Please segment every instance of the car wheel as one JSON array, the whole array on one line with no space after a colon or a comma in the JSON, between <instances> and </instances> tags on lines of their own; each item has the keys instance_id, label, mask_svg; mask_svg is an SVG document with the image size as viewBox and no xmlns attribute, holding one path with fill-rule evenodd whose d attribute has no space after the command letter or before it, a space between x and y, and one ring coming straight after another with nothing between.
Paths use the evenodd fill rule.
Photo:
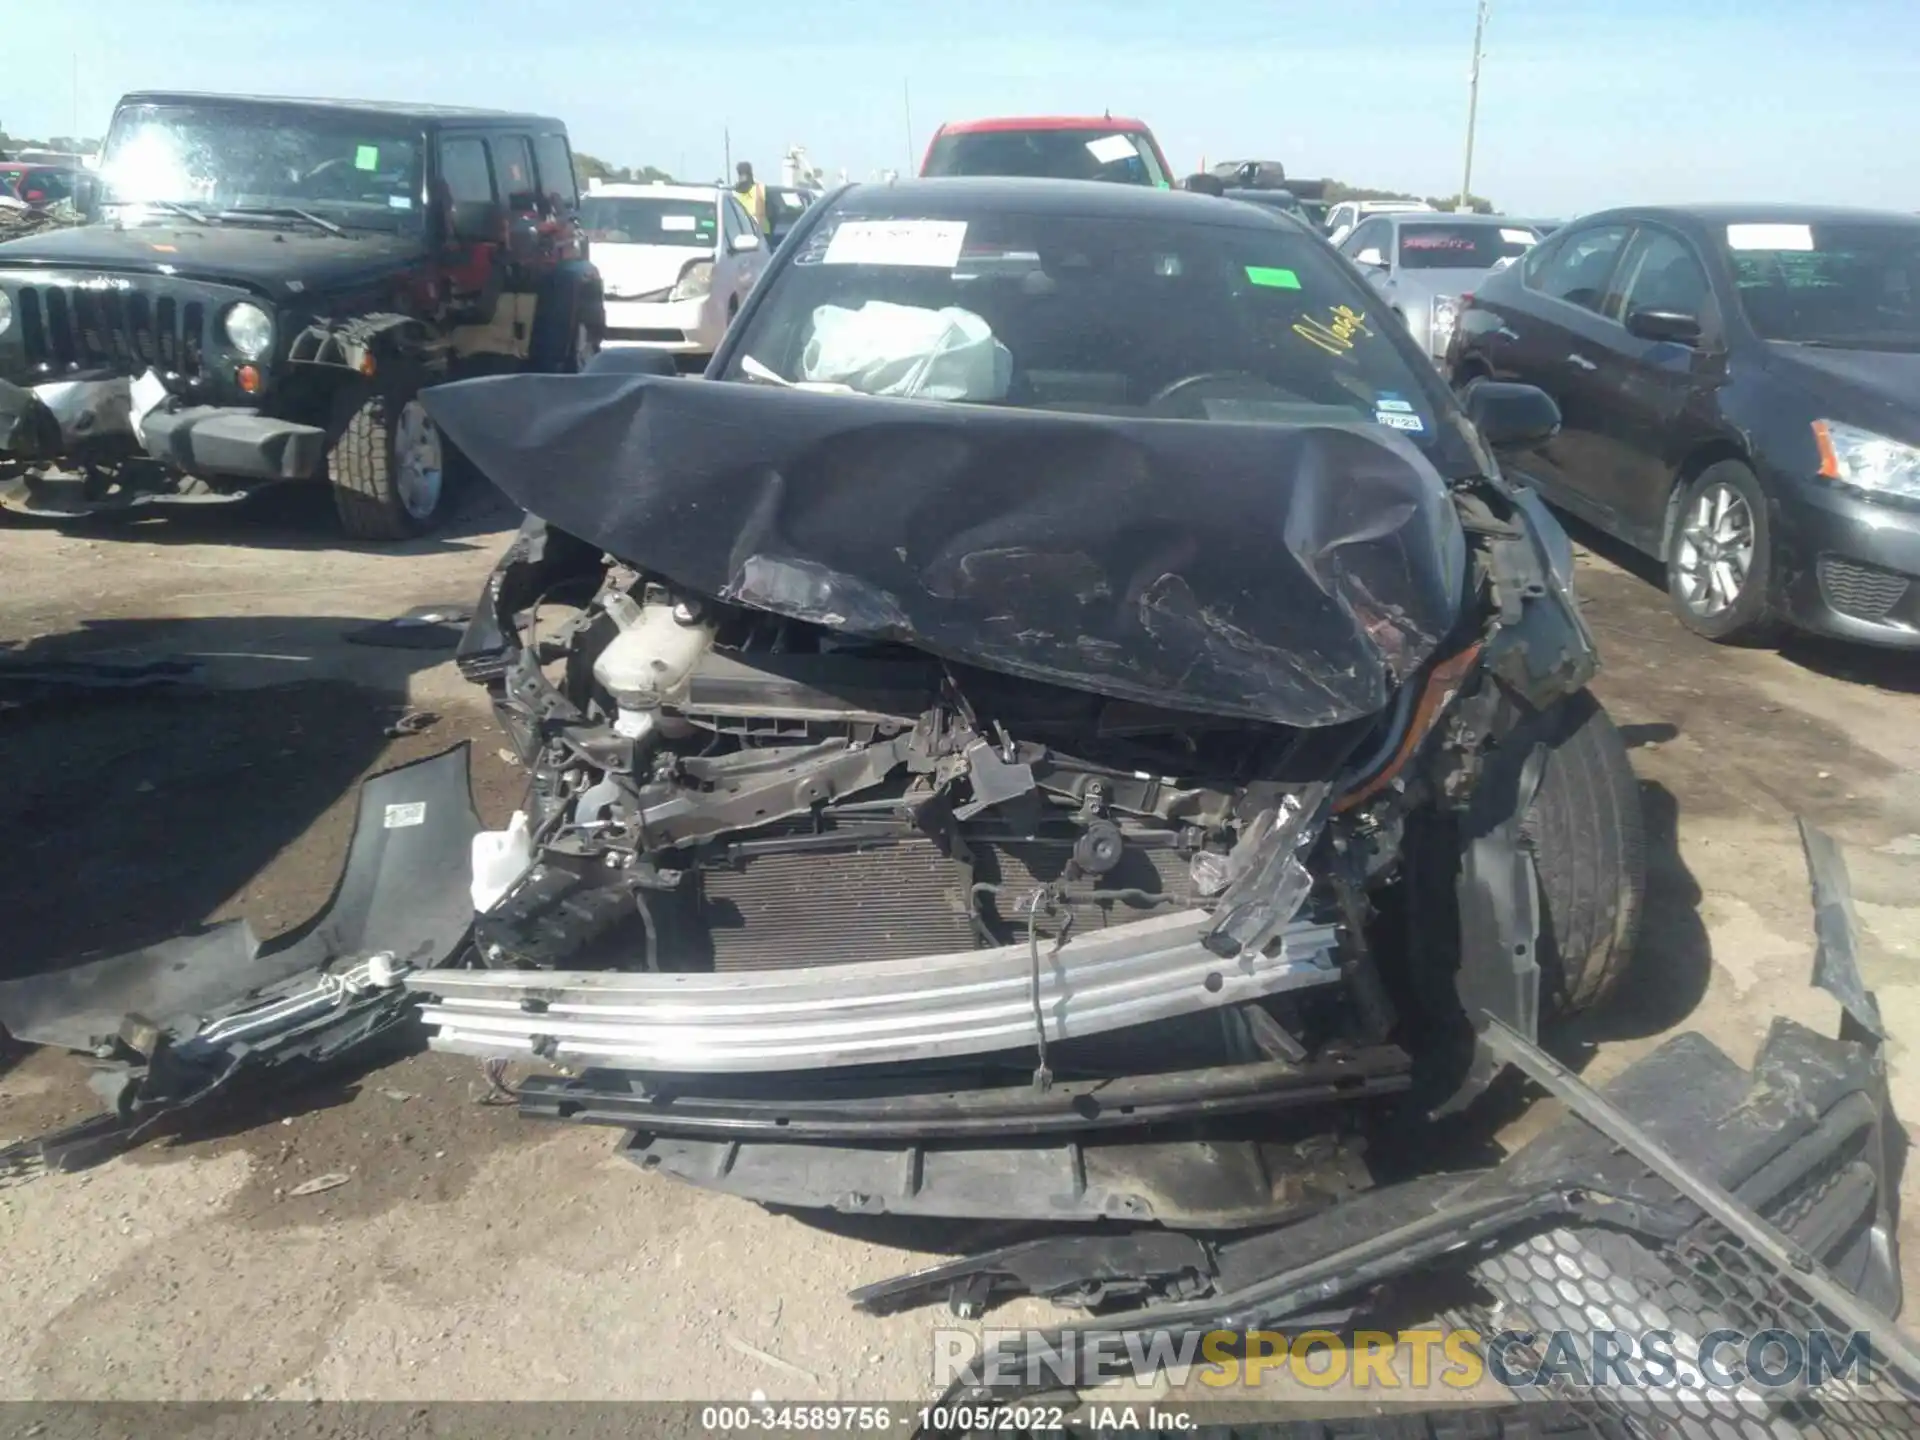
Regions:
<instances>
[{"instance_id":1,"label":"car wheel","mask_svg":"<svg viewBox=\"0 0 1920 1440\"><path fill-rule=\"evenodd\" d=\"M1605 710L1585 689L1540 710L1524 709L1496 740L1464 817L1428 810L1409 816L1405 846L1407 903L1404 941L1412 972L1406 976L1409 997L1422 1019L1415 1030L1439 1037L1460 1016L1455 981L1463 946L1456 888L1467 839L1493 830L1513 817L1520 802L1522 771L1537 745L1547 749L1538 784L1520 822L1521 838L1533 856L1541 918L1535 959L1540 971L1541 1023L1568 1019L1601 1003L1618 987L1636 945L1646 881L1644 822L1638 787L1622 739Z\"/></svg>"},{"instance_id":2,"label":"car wheel","mask_svg":"<svg viewBox=\"0 0 1920 1440\"><path fill-rule=\"evenodd\" d=\"M1751 470L1738 461L1721 461L1706 468L1683 492L1667 549L1666 564L1669 592L1676 612L1686 627L1709 639L1730 644L1761 644L1774 639L1780 629L1771 552L1770 522L1766 498Z\"/></svg>"},{"instance_id":3,"label":"car wheel","mask_svg":"<svg viewBox=\"0 0 1920 1440\"><path fill-rule=\"evenodd\" d=\"M328 458L336 508L345 532L354 539L385 541L410 539L430 531L445 515L453 488L439 431L417 396L370 395L357 396Z\"/></svg>"}]
</instances>

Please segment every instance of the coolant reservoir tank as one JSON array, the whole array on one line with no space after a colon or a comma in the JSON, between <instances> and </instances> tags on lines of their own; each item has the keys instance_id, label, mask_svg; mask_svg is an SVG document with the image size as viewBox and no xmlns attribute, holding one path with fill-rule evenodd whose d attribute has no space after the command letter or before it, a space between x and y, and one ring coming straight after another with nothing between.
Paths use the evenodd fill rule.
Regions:
<instances>
[{"instance_id":1,"label":"coolant reservoir tank","mask_svg":"<svg viewBox=\"0 0 1920 1440\"><path fill-rule=\"evenodd\" d=\"M684 702L692 673L713 642L713 627L687 604L669 601L635 602L630 596L618 595L606 602L605 608L620 630L593 663L594 676L614 698L625 719L626 712L649 712Z\"/></svg>"}]
</instances>

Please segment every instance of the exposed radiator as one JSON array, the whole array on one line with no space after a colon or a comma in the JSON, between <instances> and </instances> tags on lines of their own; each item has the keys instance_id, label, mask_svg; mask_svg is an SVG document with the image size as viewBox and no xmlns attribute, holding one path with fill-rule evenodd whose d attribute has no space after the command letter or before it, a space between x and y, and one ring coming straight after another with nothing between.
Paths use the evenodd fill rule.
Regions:
<instances>
[{"instance_id":1,"label":"exposed radiator","mask_svg":"<svg viewBox=\"0 0 1920 1440\"><path fill-rule=\"evenodd\" d=\"M716 969L767 969L900 958L965 950L985 943L970 920L964 872L929 840L912 839L861 849L765 855L702 874L702 919ZM974 842L974 881L1003 887L980 897L981 911L1000 944L1018 940L1026 931L1023 904L1038 887L1061 877L1071 851L1066 844ZM1166 902L1084 902L1071 905L1076 933L1134 921L1191 903L1186 859L1173 851L1135 848L1096 885L1103 890L1135 890L1166 898ZM1057 932L1058 918L1044 915L1036 929L1049 939ZM1095 882L1082 880L1073 889L1095 889Z\"/></svg>"},{"instance_id":2,"label":"exposed radiator","mask_svg":"<svg viewBox=\"0 0 1920 1440\"><path fill-rule=\"evenodd\" d=\"M863 850L763 855L734 868L706 871L703 876L703 914L716 969L762 969L892 959L965 950L975 944L959 870L928 840L909 840Z\"/></svg>"}]
</instances>

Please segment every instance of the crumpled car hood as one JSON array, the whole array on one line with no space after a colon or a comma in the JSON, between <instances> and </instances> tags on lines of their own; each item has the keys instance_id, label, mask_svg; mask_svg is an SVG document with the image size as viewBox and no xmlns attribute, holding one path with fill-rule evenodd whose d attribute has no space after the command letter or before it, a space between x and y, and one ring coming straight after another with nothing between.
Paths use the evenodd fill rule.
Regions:
<instances>
[{"instance_id":1,"label":"crumpled car hood","mask_svg":"<svg viewBox=\"0 0 1920 1440\"><path fill-rule=\"evenodd\" d=\"M609 553L698 593L1026 677L1171 708L1299 726L1331 725L1377 712L1455 623L1464 578L1465 541L1444 483L1408 441L1367 425L1290 427L1102 417L805 392L751 384L614 375L515 375L436 386L422 398L449 440L516 503Z\"/></svg>"}]
</instances>

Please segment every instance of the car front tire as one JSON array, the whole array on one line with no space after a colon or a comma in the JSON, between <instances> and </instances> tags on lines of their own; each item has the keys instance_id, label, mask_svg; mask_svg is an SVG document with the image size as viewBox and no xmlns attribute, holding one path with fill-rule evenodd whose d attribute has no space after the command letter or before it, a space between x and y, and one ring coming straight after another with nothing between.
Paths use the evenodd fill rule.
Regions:
<instances>
[{"instance_id":1,"label":"car front tire","mask_svg":"<svg viewBox=\"0 0 1920 1440\"><path fill-rule=\"evenodd\" d=\"M414 538L432 531L448 514L453 487L449 451L417 396L354 393L341 402L350 408L329 456L329 473L336 507L344 532L352 539L390 542Z\"/></svg>"},{"instance_id":2,"label":"car front tire","mask_svg":"<svg viewBox=\"0 0 1920 1440\"><path fill-rule=\"evenodd\" d=\"M1776 641L1782 629L1767 498L1752 470L1737 460L1724 460L1706 467L1681 493L1666 556L1667 589L1677 616L1692 631L1718 643L1761 646Z\"/></svg>"}]
</instances>

